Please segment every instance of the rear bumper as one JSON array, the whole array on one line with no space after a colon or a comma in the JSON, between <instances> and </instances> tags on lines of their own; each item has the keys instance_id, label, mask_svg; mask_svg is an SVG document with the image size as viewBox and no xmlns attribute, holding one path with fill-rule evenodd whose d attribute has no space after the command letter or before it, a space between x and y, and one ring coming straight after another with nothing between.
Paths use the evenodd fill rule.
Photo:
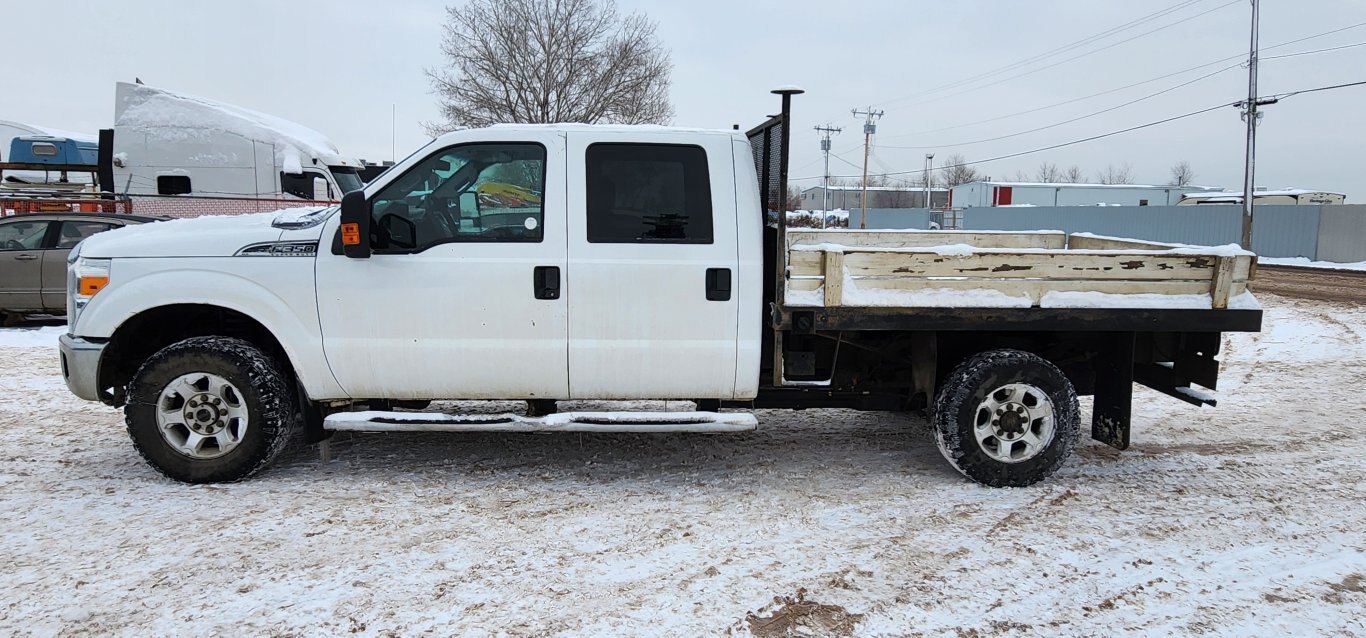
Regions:
<instances>
[{"instance_id":1,"label":"rear bumper","mask_svg":"<svg viewBox=\"0 0 1366 638\"><path fill-rule=\"evenodd\" d=\"M69 390L79 398L89 401L99 401L98 374L101 357L106 344L93 342L64 333L59 339L59 345L62 373Z\"/></svg>"}]
</instances>

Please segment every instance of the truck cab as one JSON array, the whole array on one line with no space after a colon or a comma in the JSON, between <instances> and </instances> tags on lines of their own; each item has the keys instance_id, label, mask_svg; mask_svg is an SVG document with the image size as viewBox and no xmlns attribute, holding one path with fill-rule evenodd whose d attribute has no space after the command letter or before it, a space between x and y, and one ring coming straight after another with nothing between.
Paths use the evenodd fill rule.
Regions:
<instances>
[{"instance_id":1,"label":"truck cab","mask_svg":"<svg viewBox=\"0 0 1366 638\"><path fill-rule=\"evenodd\" d=\"M500 126L445 136L383 176L344 205L360 207L370 240L368 259L350 259L340 250L321 250L317 259L318 314L326 358L345 396L416 399L440 397L570 399L679 398L749 399L757 393L761 215L747 142L737 134L636 128ZM337 237L341 215L323 224L322 238Z\"/></svg>"}]
</instances>

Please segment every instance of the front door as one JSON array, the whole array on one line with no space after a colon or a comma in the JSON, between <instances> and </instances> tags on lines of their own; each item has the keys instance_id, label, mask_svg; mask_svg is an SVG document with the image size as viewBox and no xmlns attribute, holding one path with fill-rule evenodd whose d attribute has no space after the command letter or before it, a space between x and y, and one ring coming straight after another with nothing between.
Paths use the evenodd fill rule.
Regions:
<instances>
[{"instance_id":1,"label":"front door","mask_svg":"<svg viewBox=\"0 0 1366 638\"><path fill-rule=\"evenodd\" d=\"M634 132L628 138L613 132L576 131L569 135L569 337L570 395L582 399L672 398L691 399L731 398L735 393L738 311L738 297L730 291L738 273L733 156L730 138L723 136L690 137L679 145L677 133Z\"/></svg>"},{"instance_id":2,"label":"front door","mask_svg":"<svg viewBox=\"0 0 1366 638\"><path fill-rule=\"evenodd\" d=\"M339 384L354 398L436 398L505 399L568 398L567 304L559 289L566 269L564 141L558 134L548 133L517 134L506 141L459 144L437 150L393 177L365 190L372 209L372 258L352 259L321 249L317 263L318 304L326 357ZM335 217L324 234L326 247L338 230Z\"/></svg>"},{"instance_id":3,"label":"front door","mask_svg":"<svg viewBox=\"0 0 1366 638\"><path fill-rule=\"evenodd\" d=\"M31 311L43 309L42 296L42 259L45 246L50 245L49 229L54 221L17 218L0 222L0 310Z\"/></svg>"}]
</instances>

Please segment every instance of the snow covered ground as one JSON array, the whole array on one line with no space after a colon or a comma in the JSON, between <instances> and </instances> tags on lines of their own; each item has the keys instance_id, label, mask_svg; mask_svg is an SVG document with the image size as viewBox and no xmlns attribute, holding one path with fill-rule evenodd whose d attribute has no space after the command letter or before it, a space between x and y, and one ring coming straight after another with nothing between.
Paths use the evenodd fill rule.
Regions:
<instances>
[{"instance_id":1,"label":"snow covered ground","mask_svg":"<svg viewBox=\"0 0 1366 638\"><path fill-rule=\"evenodd\" d=\"M1305 257L1282 258L1269 258L1263 257L1259 259L1259 263L1269 265L1298 266L1302 267L1345 270L1357 270L1366 271L1366 261L1360 262L1345 263L1322 261L1312 261Z\"/></svg>"},{"instance_id":2,"label":"snow covered ground","mask_svg":"<svg viewBox=\"0 0 1366 638\"><path fill-rule=\"evenodd\" d=\"M760 412L757 432L731 435L360 434L338 444L331 464L302 449L257 479L234 485L190 487L166 481L141 462L123 434L119 413L69 396L57 372L53 330L0 332L0 512L1 634L416 635L782 635L797 623L818 635L1366 635L1366 494L1362 388L1366 386L1366 308L1266 297L1267 331L1228 337L1219 408L1199 409L1142 389L1136 395L1135 445L1124 454L1087 440L1057 477L1029 489L988 489L968 483L940 458L922 418L840 411Z\"/></svg>"}]
</instances>

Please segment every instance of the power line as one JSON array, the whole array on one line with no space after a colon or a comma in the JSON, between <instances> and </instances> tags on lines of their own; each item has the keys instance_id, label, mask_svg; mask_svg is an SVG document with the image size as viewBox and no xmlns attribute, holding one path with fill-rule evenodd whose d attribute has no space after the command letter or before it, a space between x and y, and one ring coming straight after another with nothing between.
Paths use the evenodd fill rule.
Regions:
<instances>
[{"instance_id":1,"label":"power line","mask_svg":"<svg viewBox=\"0 0 1366 638\"><path fill-rule=\"evenodd\" d=\"M890 104L914 97L932 94L998 75L1018 68L1080 47L1105 38L1196 4L1202 0L1187 0L1177 4L1071 43L976 75L947 83L918 94L891 99L881 104Z\"/></svg>"},{"instance_id":2,"label":"power line","mask_svg":"<svg viewBox=\"0 0 1366 638\"><path fill-rule=\"evenodd\" d=\"M1095 135L1084 138L1004 155L941 166L940 168L951 168L992 162L1056 149L1092 141L1164 124L1239 104L1235 103L1222 103L1214 106L1110 132ZM882 176L921 174L925 173L924 169L889 172ZM795 178L791 181L802 181L820 178L816 176L812 177ZM857 177L855 176L831 176L835 177Z\"/></svg>"},{"instance_id":3,"label":"power line","mask_svg":"<svg viewBox=\"0 0 1366 638\"><path fill-rule=\"evenodd\" d=\"M1338 89L1366 85L1366 81L1354 82L1300 90L1268 96L1271 99L1279 100L1298 95L1304 94Z\"/></svg>"},{"instance_id":4,"label":"power line","mask_svg":"<svg viewBox=\"0 0 1366 638\"><path fill-rule=\"evenodd\" d=\"M1359 42L1351 44L1314 50L1291 53L1272 56L1261 57L1261 61L1286 58L1334 51L1363 46L1366 46L1366 42Z\"/></svg>"},{"instance_id":5,"label":"power line","mask_svg":"<svg viewBox=\"0 0 1366 638\"><path fill-rule=\"evenodd\" d=\"M1133 100L1104 109L1051 124L1023 131L977 140L948 144L909 146L883 146L883 148L900 149L923 149L948 148L966 146L1012 138L1058 127L1107 113L1157 97L1233 69L1238 68L1242 64L1234 64L1213 72L1167 88L1157 92L1148 94Z\"/></svg>"},{"instance_id":6,"label":"power line","mask_svg":"<svg viewBox=\"0 0 1366 638\"><path fill-rule=\"evenodd\" d=\"M885 136L885 140L954 130L1024 115L1107 95L1201 69L1232 60L1245 60L1246 54L1238 54L1112 89L1014 113L946 127ZM1365 26L1366 22L1363 22L1261 48L1267 51ZM1344 46L1273 56L1262 57L1262 60L1275 59L1313 54L1366 45L1366 42Z\"/></svg>"},{"instance_id":7,"label":"power line","mask_svg":"<svg viewBox=\"0 0 1366 638\"><path fill-rule=\"evenodd\" d=\"M941 166L940 169L980 164L1018 157L1075 145L1164 124L1232 106L1242 106L1242 100L1236 102L1226 103L1122 129L1070 141L1004 155ZM1267 96L1258 100L1270 99L1279 100L1303 94L1341 89L1366 85L1366 80L1299 90ZM880 176L924 174L926 169L888 172ZM804 181L821 178L819 176L792 178L791 181ZM853 175L831 176L845 178L858 177Z\"/></svg>"},{"instance_id":8,"label":"power line","mask_svg":"<svg viewBox=\"0 0 1366 638\"><path fill-rule=\"evenodd\" d=\"M1074 61L1115 47L1152 34L1184 23L1233 5L1238 4L1245 0L1231 0L1231 1L1194 15L1138 34L1093 50L1027 71L961 91L912 103L911 106L926 104L969 93L1024 77Z\"/></svg>"}]
</instances>

